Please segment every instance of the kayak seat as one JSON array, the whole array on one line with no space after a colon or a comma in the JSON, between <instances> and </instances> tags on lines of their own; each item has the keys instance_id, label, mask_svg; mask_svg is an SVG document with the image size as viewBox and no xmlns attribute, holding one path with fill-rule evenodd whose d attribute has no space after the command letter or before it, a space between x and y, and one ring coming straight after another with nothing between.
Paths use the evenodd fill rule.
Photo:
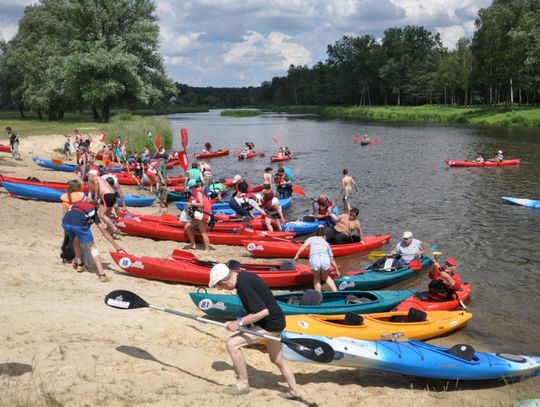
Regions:
<instances>
[{"instance_id":1,"label":"kayak seat","mask_svg":"<svg viewBox=\"0 0 540 407\"><path fill-rule=\"evenodd\" d=\"M300 296L290 296L289 298L288 296L287 303L289 305L300 305L300 302L302 297Z\"/></svg>"},{"instance_id":2,"label":"kayak seat","mask_svg":"<svg viewBox=\"0 0 540 407\"><path fill-rule=\"evenodd\" d=\"M473 360L475 351L473 347L471 345L465 344L456 344L447 350L447 353L454 356L458 357L467 361L469 361Z\"/></svg>"},{"instance_id":3,"label":"kayak seat","mask_svg":"<svg viewBox=\"0 0 540 407\"><path fill-rule=\"evenodd\" d=\"M280 265L279 269L282 271L289 271L297 269L295 263L291 260L283 260Z\"/></svg>"},{"instance_id":4,"label":"kayak seat","mask_svg":"<svg viewBox=\"0 0 540 407\"><path fill-rule=\"evenodd\" d=\"M345 325L354 326L359 326L363 324L363 317L360 315L355 313L349 312L347 312L343 321L344 326Z\"/></svg>"},{"instance_id":5,"label":"kayak seat","mask_svg":"<svg viewBox=\"0 0 540 407\"><path fill-rule=\"evenodd\" d=\"M303 222L310 223L317 221L317 219L313 216L307 215L302 218L302 220Z\"/></svg>"},{"instance_id":6,"label":"kayak seat","mask_svg":"<svg viewBox=\"0 0 540 407\"><path fill-rule=\"evenodd\" d=\"M366 297L358 297L352 294L345 296L345 304L353 304L368 303L372 301L372 300Z\"/></svg>"},{"instance_id":7,"label":"kayak seat","mask_svg":"<svg viewBox=\"0 0 540 407\"><path fill-rule=\"evenodd\" d=\"M407 322L422 322L426 321L427 317L427 313L423 311L419 310L415 308L410 308L407 317Z\"/></svg>"},{"instance_id":8,"label":"kayak seat","mask_svg":"<svg viewBox=\"0 0 540 407\"><path fill-rule=\"evenodd\" d=\"M310 306L316 306L321 304L323 297L322 293L313 289L307 289L303 294L299 305Z\"/></svg>"}]
</instances>

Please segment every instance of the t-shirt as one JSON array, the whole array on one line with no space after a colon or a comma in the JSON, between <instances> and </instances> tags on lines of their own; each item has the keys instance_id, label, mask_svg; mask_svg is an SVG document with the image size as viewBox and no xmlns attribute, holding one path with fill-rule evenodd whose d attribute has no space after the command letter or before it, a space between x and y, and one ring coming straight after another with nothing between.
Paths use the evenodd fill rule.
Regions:
<instances>
[{"instance_id":1,"label":"t-shirt","mask_svg":"<svg viewBox=\"0 0 540 407\"><path fill-rule=\"evenodd\" d=\"M282 167L284 168L284 172L286 176L286 181L288 181L292 182L293 178L292 176L292 172L289 167Z\"/></svg>"},{"instance_id":2,"label":"t-shirt","mask_svg":"<svg viewBox=\"0 0 540 407\"><path fill-rule=\"evenodd\" d=\"M189 180L190 179L194 179L197 181L201 181L202 179L201 173L199 169L195 168L192 168L187 171Z\"/></svg>"},{"instance_id":3,"label":"t-shirt","mask_svg":"<svg viewBox=\"0 0 540 407\"><path fill-rule=\"evenodd\" d=\"M415 258L415 253L422 249L421 248L422 242L417 239L413 238L411 243L407 246L403 246L403 241L401 241L397 244L396 249L397 254L400 254L403 260L408 263Z\"/></svg>"},{"instance_id":4,"label":"t-shirt","mask_svg":"<svg viewBox=\"0 0 540 407\"><path fill-rule=\"evenodd\" d=\"M87 202L79 201L74 203L64 216L62 220L62 224L70 225L74 226L87 227L92 223L98 224L101 222L99 217L95 206Z\"/></svg>"},{"instance_id":5,"label":"t-shirt","mask_svg":"<svg viewBox=\"0 0 540 407\"><path fill-rule=\"evenodd\" d=\"M333 257L333 253L329 244L323 237L319 236L313 236L308 238L305 242L310 249L310 257L322 254L326 254L331 257Z\"/></svg>"},{"instance_id":6,"label":"t-shirt","mask_svg":"<svg viewBox=\"0 0 540 407\"><path fill-rule=\"evenodd\" d=\"M269 288L257 274L245 271L240 271L237 278L236 289L245 310L249 313L257 313L267 308L270 314L254 324L270 332L282 332L285 328L285 318L281 309L277 304Z\"/></svg>"},{"instance_id":7,"label":"t-shirt","mask_svg":"<svg viewBox=\"0 0 540 407\"><path fill-rule=\"evenodd\" d=\"M61 199L63 206L67 212L73 203L80 201L84 199L84 194L85 193L76 191L71 193L71 202L70 204L68 194L67 192L61 195Z\"/></svg>"}]
</instances>

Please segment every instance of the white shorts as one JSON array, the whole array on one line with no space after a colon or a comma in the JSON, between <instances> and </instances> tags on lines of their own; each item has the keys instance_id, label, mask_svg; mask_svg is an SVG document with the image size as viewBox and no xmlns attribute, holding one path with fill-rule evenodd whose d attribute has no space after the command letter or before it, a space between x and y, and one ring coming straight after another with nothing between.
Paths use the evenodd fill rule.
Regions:
<instances>
[{"instance_id":1,"label":"white shorts","mask_svg":"<svg viewBox=\"0 0 540 407\"><path fill-rule=\"evenodd\" d=\"M330 257L326 254L316 254L318 255L313 255L309 257L309 261L310 267L314 272L320 272L329 270L330 266Z\"/></svg>"}]
</instances>

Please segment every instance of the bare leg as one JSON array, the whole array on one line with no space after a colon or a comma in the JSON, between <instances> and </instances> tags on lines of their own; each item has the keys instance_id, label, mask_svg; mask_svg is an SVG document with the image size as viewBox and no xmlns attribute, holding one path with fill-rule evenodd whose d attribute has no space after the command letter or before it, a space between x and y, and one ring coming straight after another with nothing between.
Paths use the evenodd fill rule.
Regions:
<instances>
[{"instance_id":1,"label":"bare leg","mask_svg":"<svg viewBox=\"0 0 540 407\"><path fill-rule=\"evenodd\" d=\"M295 378L294 374L290 365L284 358L281 350L282 346L280 342L275 341L271 340L267 340L266 345L271 362L275 364L279 369L283 375L289 387L292 394L299 397L299 389L297 384Z\"/></svg>"},{"instance_id":2,"label":"bare leg","mask_svg":"<svg viewBox=\"0 0 540 407\"><path fill-rule=\"evenodd\" d=\"M265 224L268 231L273 232L272 221L272 219L268 217L265 217Z\"/></svg>"},{"instance_id":3,"label":"bare leg","mask_svg":"<svg viewBox=\"0 0 540 407\"><path fill-rule=\"evenodd\" d=\"M329 270L325 270L327 271L321 272L321 281L325 281L328 286L330 287L331 291L337 291L337 288L335 284L333 279L329 276Z\"/></svg>"},{"instance_id":4,"label":"bare leg","mask_svg":"<svg viewBox=\"0 0 540 407\"><path fill-rule=\"evenodd\" d=\"M73 241L73 248L75 253L74 264L81 264L82 262L82 252L79 238L77 237L75 237Z\"/></svg>"},{"instance_id":5,"label":"bare leg","mask_svg":"<svg viewBox=\"0 0 540 407\"><path fill-rule=\"evenodd\" d=\"M185 224L185 231L188 237L192 249L196 249L196 246L193 233L192 230L192 226L191 222L189 222Z\"/></svg>"},{"instance_id":6,"label":"bare leg","mask_svg":"<svg viewBox=\"0 0 540 407\"><path fill-rule=\"evenodd\" d=\"M198 227L203 239L204 250L205 252L209 252L209 248L210 244L208 235L207 234L207 226L206 222L202 221L197 221Z\"/></svg>"},{"instance_id":7,"label":"bare leg","mask_svg":"<svg viewBox=\"0 0 540 407\"><path fill-rule=\"evenodd\" d=\"M98 212L100 219L104 221L107 226L108 229L113 233L116 229L113 222L109 216L110 216L110 210L112 210L112 208L108 208L104 206L100 206L98 210Z\"/></svg>"},{"instance_id":8,"label":"bare leg","mask_svg":"<svg viewBox=\"0 0 540 407\"><path fill-rule=\"evenodd\" d=\"M321 292L322 291L321 286L321 273L317 271L313 271L314 289L319 292Z\"/></svg>"},{"instance_id":9,"label":"bare leg","mask_svg":"<svg viewBox=\"0 0 540 407\"><path fill-rule=\"evenodd\" d=\"M226 344L227 349L231 357L235 371L237 375L237 387L240 389L244 388L249 387L249 383L248 379L246 361L243 353L241 347L247 344L252 342L249 336L244 334L235 334L228 338Z\"/></svg>"}]
</instances>

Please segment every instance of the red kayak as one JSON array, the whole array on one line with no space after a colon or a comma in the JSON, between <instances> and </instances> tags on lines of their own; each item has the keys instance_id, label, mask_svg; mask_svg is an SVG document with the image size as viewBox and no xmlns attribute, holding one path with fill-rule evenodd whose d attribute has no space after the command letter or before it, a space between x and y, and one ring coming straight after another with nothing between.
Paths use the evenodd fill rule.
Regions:
<instances>
[{"instance_id":1,"label":"red kayak","mask_svg":"<svg viewBox=\"0 0 540 407\"><path fill-rule=\"evenodd\" d=\"M122 172L115 175L121 185L137 185L137 181L133 173ZM167 182L167 186L176 186L185 182L185 177L168 177ZM149 186L150 184L149 180L143 184Z\"/></svg>"},{"instance_id":2,"label":"red kayak","mask_svg":"<svg viewBox=\"0 0 540 407\"><path fill-rule=\"evenodd\" d=\"M124 271L133 276L158 280L203 285L207 286L209 282L209 274L213 263L195 259L177 258L164 259L142 256L137 256L115 252L111 252L111 257ZM241 267L260 276L270 288L274 288L312 284L313 274L308 265L297 265L291 270L280 270L281 264L246 263L241 265Z\"/></svg>"},{"instance_id":3,"label":"red kayak","mask_svg":"<svg viewBox=\"0 0 540 407\"><path fill-rule=\"evenodd\" d=\"M248 151L247 157L243 157L245 156L241 154L238 155L238 160L252 159L253 158L257 156L264 157L264 153L261 152L251 151L249 153Z\"/></svg>"},{"instance_id":4,"label":"red kayak","mask_svg":"<svg viewBox=\"0 0 540 407\"><path fill-rule=\"evenodd\" d=\"M271 156L270 161L273 162L277 162L290 160L294 158L292 155L288 155L280 156L274 155L276 156Z\"/></svg>"},{"instance_id":5,"label":"red kayak","mask_svg":"<svg viewBox=\"0 0 540 407\"><path fill-rule=\"evenodd\" d=\"M419 292L406 299L393 309L393 311L407 311L411 308L415 308L419 310L426 311L452 310L456 309L461 305L457 299L453 299L448 301L441 301L429 299L426 292ZM456 291L460 300L464 303L469 299L472 287L470 283L462 283L462 286L460 290Z\"/></svg>"},{"instance_id":6,"label":"red kayak","mask_svg":"<svg viewBox=\"0 0 540 407\"><path fill-rule=\"evenodd\" d=\"M119 218L116 224L119 230L129 235L140 236L163 240L169 240L185 242L189 241L184 228L173 227L153 222L147 222L139 220L123 218ZM263 241L277 239L291 239L295 236L295 232L281 232L251 231L244 230L237 232L220 232L208 231L207 233L211 244L232 245L242 245L242 239L253 239ZM194 234L196 242L202 242L201 233L195 230Z\"/></svg>"},{"instance_id":7,"label":"red kayak","mask_svg":"<svg viewBox=\"0 0 540 407\"><path fill-rule=\"evenodd\" d=\"M451 167L487 167L510 166L520 165L520 159L504 160L500 162L490 161L481 162L471 161L447 160L444 160L447 165Z\"/></svg>"},{"instance_id":8,"label":"red kayak","mask_svg":"<svg viewBox=\"0 0 540 407\"><path fill-rule=\"evenodd\" d=\"M221 149L219 150L210 152L206 152L196 153L194 155L195 158L200 159L205 159L218 157L225 156L229 155L229 149Z\"/></svg>"},{"instance_id":9,"label":"red kayak","mask_svg":"<svg viewBox=\"0 0 540 407\"><path fill-rule=\"evenodd\" d=\"M269 240L265 241L258 241L254 239L250 240L244 239L241 243L249 252L257 257L272 258L293 258L298 250L303 241L288 242L284 241ZM358 253L374 249L387 243L391 240L391 235L378 235L376 236L364 236L364 244L359 243L353 243L337 245L331 245L332 250L334 257L344 256ZM300 257L305 258L309 258L309 248L306 248L303 252Z\"/></svg>"},{"instance_id":10,"label":"red kayak","mask_svg":"<svg viewBox=\"0 0 540 407\"><path fill-rule=\"evenodd\" d=\"M60 182L46 181L36 181L25 179L11 177L0 174L0 185L2 181L20 184L37 186L50 188L53 189L63 191L67 190L67 183ZM82 192L88 192L88 185L82 185Z\"/></svg>"},{"instance_id":11,"label":"red kayak","mask_svg":"<svg viewBox=\"0 0 540 407\"><path fill-rule=\"evenodd\" d=\"M8 145L6 145L0 144L0 152L4 152L11 153L11 147Z\"/></svg>"}]
</instances>

